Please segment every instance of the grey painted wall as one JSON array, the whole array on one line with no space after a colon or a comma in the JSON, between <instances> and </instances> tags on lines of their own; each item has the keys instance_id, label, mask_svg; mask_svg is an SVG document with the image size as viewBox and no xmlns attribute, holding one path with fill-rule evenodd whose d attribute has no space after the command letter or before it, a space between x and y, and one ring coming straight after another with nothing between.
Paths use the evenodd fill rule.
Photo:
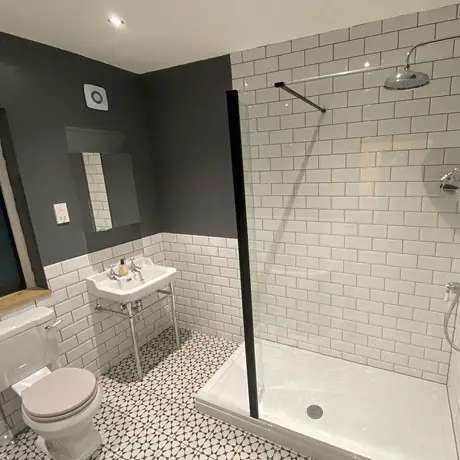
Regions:
<instances>
[{"instance_id":1,"label":"grey painted wall","mask_svg":"<svg viewBox=\"0 0 460 460\"><path fill-rule=\"evenodd\" d=\"M90 129L123 132L126 136L124 151L132 153L142 226L142 234L151 234L160 230L156 204L156 192L153 177L153 159L149 152L146 113L142 93L141 78L137 75L67 52L5 34L0 33L0 108L5 108L19 169L41 260L46 265L85 253L87 248L68 152L65 127L70 126ZM109 111L103 112L87 109L83 95L83 83L90 83L102 86L108 91ZM68 225L56 226L52 204L66 201L72 221Z\"/></svg>"},{"instance_id":2,"label":"grey painted wall","mask_svg":"<svg viewBox=\"0 0 460 460\"><path fill-rule=\"evenodd\" d=\"M232 88L229 56L206 60L139 76L71 53L9 35L0 33L0 109L5 109L25 198L21 205L27 209L42 266L141 236L163 231L226 237L236 237L236 229L225 91ZM108 232L92 237L85 236L85 227L73 174L69 151L75 151L76 145L81 145L81 151L104 151L97 147L101 141L116 150L131 153L141 223L140 234L132 224L109 238ZM108 113L86 108L83 95L83 83L90 83L102 86L107 90L109 105ZM71 220L70 224L59 226L54 222L53 203L67 202ZM123 141L120 147L118 140L110 137L110 133L121 133ZM101 139L100 132L107 132L107 139Z\"/></svg>"},{"instance_id":3,"label":"grey painted wall","mask_svg":"<svg viewBox=\"0 0 460 460\"><path fill-rule=\"evenodd\" d=\"M231 89L230 56L224 56L149 73L142 76L148 106L150 135L152 154L155 158L157 189L163 231L225 237L237 237L226 101L226 90Z\"/></svg>"}]
</instances>

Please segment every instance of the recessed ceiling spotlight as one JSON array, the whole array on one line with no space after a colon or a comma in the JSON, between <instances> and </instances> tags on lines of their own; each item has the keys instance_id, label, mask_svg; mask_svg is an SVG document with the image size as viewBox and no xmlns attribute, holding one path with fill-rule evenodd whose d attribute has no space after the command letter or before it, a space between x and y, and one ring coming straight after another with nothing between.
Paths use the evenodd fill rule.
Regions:
<instances>
[{"instance_id":1,"label":"recessed ceiling spotlight","mask_svg":"<svg viewBox=\"0 0 460 460\"><path fill-rule=\"evenodd\" d=\"M125 23L124 22L121 18L115 15L111 15L108 19L108 22L115 27L119 28L120 27L124 26Z\"/></svg>"}]
</instances>

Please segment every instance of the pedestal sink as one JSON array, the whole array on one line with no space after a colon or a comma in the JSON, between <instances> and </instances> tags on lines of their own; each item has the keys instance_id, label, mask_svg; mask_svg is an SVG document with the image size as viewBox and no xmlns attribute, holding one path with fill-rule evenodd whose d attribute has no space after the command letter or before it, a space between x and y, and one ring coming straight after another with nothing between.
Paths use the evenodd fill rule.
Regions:
<instances>
[{"instance_id":1,"label":"pedestal sink","mask_svg":"<svg viewBox=\"0 0 460 460\"><path fill-rule=\"evenodd\" d=\"M134 316L139 313L140 309L133 313L133 303L139 306L142 299L157 292L172 297L172 315L177 347L180 348L180 340L176 316L174 289L173 281L177 276L176 268L156 265L148 258L140 257L128 264L129 270L128 275L115 279L111 276L111 269L88 277L86 281L88 292L99 297L123 304L121 311L104 307L97 302L96 310L101 310L124 316L129 319L138 374L140 379L143 377L134 325ZM169 285L169 290L164 289Z\"/></svg>"}]
</instances>

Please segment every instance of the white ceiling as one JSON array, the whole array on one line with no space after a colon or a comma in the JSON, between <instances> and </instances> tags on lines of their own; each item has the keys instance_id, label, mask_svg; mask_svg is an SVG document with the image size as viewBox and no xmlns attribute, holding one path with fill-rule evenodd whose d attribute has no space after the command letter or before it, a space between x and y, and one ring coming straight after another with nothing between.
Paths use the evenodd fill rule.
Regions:
<instances>
[{"instance_id":1,"label":"white ceiling","mask_svg":"<svg viewBox=\"0 0 460 460\"><path fill-rule=\"evenodd\" d=\"M120 0L0 0L0 31L9 33L67 50L138 73L169 67L254 47L336 29L374 20L456 3L456 0ZM115 29L107 23L107 16L114 12L126 21L125 29Z\"/></svg>"}]
</instances>

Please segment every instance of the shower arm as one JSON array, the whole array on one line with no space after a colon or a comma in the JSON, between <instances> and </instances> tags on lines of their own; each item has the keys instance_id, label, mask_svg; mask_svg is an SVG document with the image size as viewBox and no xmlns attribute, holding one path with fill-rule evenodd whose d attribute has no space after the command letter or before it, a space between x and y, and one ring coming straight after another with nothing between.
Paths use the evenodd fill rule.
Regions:
<instances>
[{"instance_id":1,"label":"shower arm","mask_svg":"<svg viewBox=\"0 0 460 460\"><path fill-rule=\"evenodd\" d=\"M460 38L460 35L455 35L457 36L454 36L431 40L417 44L411 48L406 57L406 63L405 68L406 70L410 69L410 58L413 53L417 48L431 44L449 40L454 39Z\"/></svg>"},{"instance_id":2,"label":"shower arm","mask_svg":"<svg viewBox=\"0 0 460 460\"><path fill-rule=\"evenodd\" d=\"M288 87L285 83L285 82L280 81L282 82L275 82L274 85L275 87L283 90L299 99L321 112L324 113L326 112L326 109L320 106L292 89Z\"/></svg>"}]
</instances>

